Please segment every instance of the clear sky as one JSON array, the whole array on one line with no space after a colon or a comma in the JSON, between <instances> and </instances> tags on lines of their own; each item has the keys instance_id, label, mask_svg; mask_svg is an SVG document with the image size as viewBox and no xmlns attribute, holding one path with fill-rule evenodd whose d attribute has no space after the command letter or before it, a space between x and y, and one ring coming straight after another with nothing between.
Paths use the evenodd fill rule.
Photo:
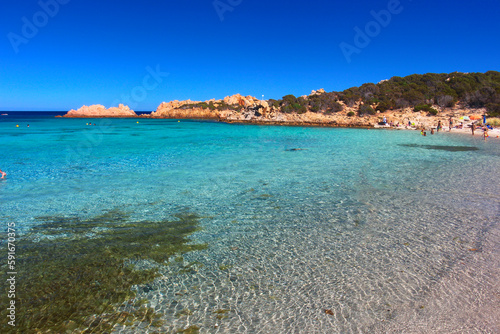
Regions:
<instances>
[{"instance_id":1,"label":"clear sky","mask_svg":"<svg viewBox=\"0 0 500 334\"><path fill-rule=\"evenodd\" d=\"M153 1L111 0L25 0L21 1L1 1L0 9L0 110L67 110L90 104L102 104L109 107L120 102L128 104L135 110L154 110L163 101L191 99L196 100L218 99L236 93L277 99L287 94L304 95L315 89L323 88L328 91L338 91L365 83L416 73L477 72L500 69L500 4L499 0L465 1L396 0L368 1L212 0Z\"/></svg>"}]
</instances>

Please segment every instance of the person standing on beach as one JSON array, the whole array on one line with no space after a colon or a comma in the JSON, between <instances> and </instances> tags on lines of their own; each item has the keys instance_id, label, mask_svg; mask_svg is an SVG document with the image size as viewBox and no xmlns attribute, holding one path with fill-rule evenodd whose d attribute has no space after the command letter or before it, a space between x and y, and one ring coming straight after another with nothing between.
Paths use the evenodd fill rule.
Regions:
<instances>
[{"instance_id":1,"label":"person standing on beach","mask_svg":"<svg viewBox=\"0 0 500 334\"><path fill-rule=\"evenodd\" d=\"M7 174L1 170L0 171L1 179L3 179Z\"/></svg>"},{"instance_id":2,"label":"person standing on beach","mask_svg":"<svg viewBox=\"0 0 500 334\"><path fill-rule=\"evenodd\" d=\"M472 135L474 135L475 129L475 123L472 123L471 127Z\"/></svg>"},{"instance_id":3,"label":"person standing on beach","mask_svg":"<svg viewBox=\"0 0 500 334\"><path fill-rule=\"evenodd\" d=\"M451 131L453 124L453 120L451 116L449 119L449 131Z\"/></svg>"},{"instance_id":4,"label":"person standing on beach","mask_svg":"<svg viewBox=\"0 0 500 334\"><path fill-rule=\"evenodd\" d=\"M441 121L440 119L438 122L437 128L437 132L439 132L442 126Z\"/></svg>"}]
</instances>

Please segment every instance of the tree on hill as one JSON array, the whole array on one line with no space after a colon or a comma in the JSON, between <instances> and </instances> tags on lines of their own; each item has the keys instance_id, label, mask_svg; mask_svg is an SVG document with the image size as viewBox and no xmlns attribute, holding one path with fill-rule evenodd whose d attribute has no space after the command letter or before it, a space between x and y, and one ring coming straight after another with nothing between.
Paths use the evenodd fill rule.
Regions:
<instances>
[{"instance_id":1,"label":"tree on hill","mask_svg":"<svg viewBox=\"0 0 500 334\"><path fill-rule=\"evenodd\" d=\"M455 72L448 74L427 73L423 75L415 74L404 77L396 76L376 84L368 83L358 87L352 87L338 93L339 98L349 106L353 106L357 102L368 104L377 104L376 110L383 112L390 109L412 107L420 105L438 105L443 108L453 108L459 101L464 107L477 108L486 107L490 115L498 115L498 104L500 104L500 72L494 71L489 71L485 73L465 73Z\"/></svg>"}]
</instances>

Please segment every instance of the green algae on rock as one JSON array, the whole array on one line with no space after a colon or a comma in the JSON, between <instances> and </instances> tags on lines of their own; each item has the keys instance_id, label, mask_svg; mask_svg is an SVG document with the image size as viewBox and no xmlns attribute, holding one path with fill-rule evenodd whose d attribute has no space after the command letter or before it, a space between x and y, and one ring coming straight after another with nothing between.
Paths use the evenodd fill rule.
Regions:
<instances>
[{"instance_id":1,"label":"green algae on rock","mask_svg":"<svg viewBox=\"0 0 500 334\"><path fill-rule=\"evenodd\" d=\"M198 230L200 217L191 213L182 213L175 215L175 220L164 219L159 221L130 221L129 215L116 209L92 218L84 219L76 217L39 217L40 223L27 234L17 241L17 263L16 328L7 324L6 309L1 311L0 330L4 333L27 333L50 332L58 333L75 332L109 332L116 324L129 325L140 323L150 326L162 325L159 317L152 308L145 307L142 300L134 304L132 300L135 296L132 286L152 281L157 275L157 266L164 264L172 257L191 251L205 249L208 245L191 243L188 235ZM153 260L157 265L146 269L139 269L132 263L139 260ZM4 306L7 301L7 294L3 293L1 298ZM2 290L7 288L4 280Z\"/></svg>"}]
</instances>

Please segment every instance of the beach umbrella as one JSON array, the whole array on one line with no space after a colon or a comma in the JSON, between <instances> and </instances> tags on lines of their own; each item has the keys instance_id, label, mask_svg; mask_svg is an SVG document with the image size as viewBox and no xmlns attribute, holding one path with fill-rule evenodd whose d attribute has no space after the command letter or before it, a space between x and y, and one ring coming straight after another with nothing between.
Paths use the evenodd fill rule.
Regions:
<instances>
[{"instance_id":1,"label":"beach umbrella","mask_svg":"<svg viewBox=\"0 0 500 334\"><path fill-rule=\"evenodd\" d=\"M470 116L470 119L473 120L480 120L481 118L481 116L479 115L474 115Z\"/></svg>"},{"instance_id":2,"label":"beach umbrella","mask_svg":"<svg viewBox=\"0 0 500 334\"><path fill-rule=\"evenodd\" d=\"M469 121L470 120L469 116L464 116L460 117L460 120Z\"/></svg>"}]
</instances>

